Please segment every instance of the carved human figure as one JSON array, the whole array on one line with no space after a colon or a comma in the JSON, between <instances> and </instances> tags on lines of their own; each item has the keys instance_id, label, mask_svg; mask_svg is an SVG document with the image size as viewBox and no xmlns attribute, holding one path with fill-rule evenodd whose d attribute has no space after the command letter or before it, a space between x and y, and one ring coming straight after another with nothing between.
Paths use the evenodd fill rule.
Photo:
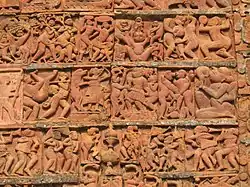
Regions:
<instances>
[{"instance_id":1,"label":"carved human figure","mask_svg":"<svg viewBox=\"0 0 250 187\"><path fill-rule=\"evenodd\" d=\"M229 128L231 129L222 129L222 130L221 134L217 137L217 141L219 142L223 141L223 148L219 150L216 151L215 154L219 167L218 170L224 170L225 168L225 166L223 164L223 158L226 154L227 156L228 161L233 168L234 169L238 170L239 168L238 160L239 162L238 151L237 141L238 137L238 129L234 128Z\"/></svg>"},{"instance_id":2,"label":"carved human figure","mask_svg":"<svg viewBox=\"0 0 250 187\"><path fill-rule=\"evenodd\" d=\"M126 91L123 89L129 89L129 85L125 85L126 78L126 74L128 70L122 67L115 67L117 68L112 68L111 73L112 74L111 81L112 79L111 85L112 89L110 99L111 97L111 102L112 106L111 111L111 117L113 118L117 117L123 108L124 110L125 104L124 98L126 96L124 95ZM119 104L119 103L122 103L120 107Z\"/></svg>"},{"instance_id":3,"label":"carved human figure","mask_svg":"<svg viewBox=\"0 0 250 187\"><path fill-rule=\"evenodd\" d=\"M34 120L38 118L39 113L40 109L40 105L39 104L47 100L49 96L49 83L57 76L58 70L53 70L52 74L45 78L40 77L37 73L39 71L35 70L37 71L32 72L28 75L25 76L24 81L24 108L25 113L24 114L24 119L26 120L31 119L29 120Z\"/></svg>"},{"instance_id":4,"label":"carved human figure","mask_svg":"<svg viewBox=\"0 0 250 187\"><path fill-rule=\"evenodd\" d=\"M233 59L233 56L228 52L231 47L232 43L232 42L229 36L224 35L222 32L224 30L229 30L230 28L230 24L229 19L226 20L224 24L222 24L222 19L216 16L209 19L205 16L200 16L199 20L200 24L199 26L199 30L200 34L205 32L210 34L209 35L211 39L211 41L207 41L200 45L201 50L204 55L205 59L212 59L212 57L210 51L216 51L215 54L220 57L227 59Z\"/></svg>"},{"instance_id":5,"label":"carved human figure","mask_svg":"<svg viewBox=\"0 0 250 187\"><path fill-rule=\"evenodd\" d=\"M13 133L8 133L8 137L5 136L4 137L2 133L0 135L0 167L0 174L5 174L3 175L9 176L9 171L11 167L14 160L14 155L10 152L8 151L8 147L13 141Z\"/></svg>"},{"instance_id":6,"label":"carved human figure","mask_svg":"<svg viewBox=\"0 0 250 187\"><path fill-rule=\"evenodd\" d=\"M110 35L113 31L114 30L113 23L112 25L113 20L111 17L105 16L99 16L101 17L96 17L95 20L96 22L100 22L103 24L99 27L96 27L98 34L92 41L93 49L93 53L91 58L90 61L95 61L102 60L103 57L107 58L108 61L111 61L111 53L110 49L112 48L113 44L113 39L111 35ZM111 23L109 23L110 21Z\"/></svg>"},{"instance_id":7,"label":"carved human figure","mask_svg":"<svg viewBox=\"0 0 250 187\"><path fill-rule=\"evenodd\" d=\"M81 101L81 97L82 93L81 91L80 84L84 75L87 75L87 70L84 70L80 68L78 69L72 73L71 84L71 94L72 92L71 96L73 100L73 106L78 110L82 110Z\"/></svg>"},{"instance_id":8,"label":"carved human figure","mask_svg":"<svg viewBox=\"0 0 250 187\"><path fill-rule=\"evenodd\" d=\"M116 49L125 52L131 61L146 61L152 58L152 52L154 55L155 59L163 59L162 55L162 45L160 45L160 42L162 42L163 32L164 32L163 25L161 22L156 21L152 23L148 31L146 33L146 29L143 23L144 23L140 17L137 17L133 23L134 24L130 24L124 20L120 20L120 25L118 22L117 27L117 31L115 35L116 39L118 40L118 44L116 44ZM120 60L120 56L119 58L114 60ZM117 52L114 53L117 54ZM129 32L127 31L130 30Z\"/></svg>"},{"instance_id":9,"label":"carved human figure","mask_svg":"<svg viewBox=\"0 0 250 187\"><path fill-rule=\"evenodd\" d=\"M63 172L75 173L77 168L78 156L77 154L79 150L78 135L76 131L71 131L68 138L64 139L63 144L65 148L64 148L63 152L65 159L64 165L63 168Z\"/></svg>"},{"instance_id":10,"label":"carved human figure","mask_svg":"<svg viewBox=\"0 0 250 187\"><path fill-rule=\"evenodd\" d=\"M3 123L5 119L7 122L9 117L9 121L13 122L17 122L16 115L16 111L14 107L15 105L15 103L19 94L19 90L21 86L21 81L19 80L11 79L15 77L14 76L12 77L13 74L10 73L10 75L2 75L1 78L0 85L0 89L2 90L0 94L0 119ZM7 116L5 116L4 115L4 111L6 111L7 112ZM17 77L15 78L19 78L21 77ZM7 120L6 118L8 116Z\"/></svg>"},{"instance_id":11,"label":"carved human figure","mask_svg":"<svg viewBox=\"0 0 250 187\"><path fill-rule=\"evenodd\" d=\"M123 145L121 148L121 153L124 158L124 160L137 160L139 156L140 150L140 142L139 137L140 135L138 131L138 127L134 126L128 126L126 132L124 134L122 139Z\"/></svg>"},{"instance_id":12,"label":"carved human figure","mask_svg":"<svg viewBox=\"0 0 250 187\"><path fill-rule=\"evenodd\" d=\"M5 63L11 62L9 63L14 63L14 60L10 57L8 55L8 50L10 45L10 41L7 36L7 33L5 32L3 32L1 36L0 45L0 49L1 53L2 63L6 62Z\"/></svg>"},{"instance_id":13,"label":"carved human figure","mask_svg":"<svg viewBox=\"0 0 250 187\"><path fill-rule=\"evenodd\" d=\"M104 99L103 91L101 85L100 85L102 81L104 81L110 77L110 72L105 68L101 69L95 68L91 68L88 74L89 75L84 76L83 79L83 83L82 81L79 85L80 87L87 86L87 90L86 91L82 97L82 100L81 105L88 105L87 111L88 110L100 111L99 105L103 106L105 97ZM93 107L92 109L92 105L95 105L94 109Z\"/></svg>"},{"instance_id":14,"label":"carved human figure","mask_svg":"<svg viewBox=\"0 0 250 187\"><path fill-rule=\"evenodd\" d=\"M15 148L17 155L18 161L15 165L12 171L12 174L17 174L24 175L24 171L25 172L30 176L32 176L32 172L31 170L38 160L38 156L37 154L40 144L39 140L35 137L35 133L34 131L29 129L24 129L26 130L21 131L21 138L20 136L17 140L17 144L15 147ZM17 133L15 133L15 135L20 135ZM29 160L28 162L28 158L30 158Z\"/></svg>"},{"instance_id":15,"label":"carved human figure","mask_svg":"<svg viewBox=\"0 0 250 187\"><path fill-rule=\"evenodd\" d=\"M58 74L58 78L59 80L58 85L50 85L49 87L48 94L53 96L46 101L46 109L49 105L49 109L42 115L42 118L48 118L55 114L59 106L61 106L63 109L59 117L60 118L65 119L70 109L70 105L67 100L69 93L70 84L69 75L65 72L59 72Z\"/></svg>"},{"instance_id":16,"label":"carved human figure","mask_svg":"<svg viewBox=\"0 0 250 187\"><path fill-rule=\"evenodd\" d=\"M209 133L209 131L208 127L202 126L196 126L194 130L194 134L189 131L186 131L185 140L186 143L191 145L194 148L190 150L187 146L188 150L189 149L186 154L187 159L188 159L193 156L193 166L192 171L198 171L202 169L204 169L205 166L208 167L208 170L214 170L214 167L216 163L216 159L212 155L219 149L217 145L219 145L218 144L214 135Z\"/></svg>"},{"instance_id":17,"label":"carved human figure","mask_svg":"<svg viewBox=\"0 0 250 187\"><path fill-rule=\"evenodd\" d=\"M64 148L63 143L61 140L61 134L59 131L53 132L53 129L51 128L52 129L48 130L44 138L45 152L44 150L45 154L46 162L44 162L44 172L47 173L51 173L49 172L56 173L61 173L64 162L64 157L62 153L61 152L63 149Z\"/></svg>"},{"instance_id":18,"label":"carved human figure","mask_svg":"<svg viewBox=\"0 0 250 187\"><path fill-rule=\"evenodd\" d=\"M172 55L175 50L176 46L175 41L174 31L173 29L175 25L174 20L171 18L165 18L163 22L163 24L165 32L163 39L163 43L166 49L164 54L164 58L165 60L169 60L171 55Z\"/></svg>"},{"instance_id":19,"label":"carved human figure","mask_svg":"<svg viewBox=\"0 0 250 187\"><path fill-rule=\"evenodd\" d=\"M196 73L198 79L196 84L198 89L195 92L195 98L198 109L196 112L196 117L201 118L209 118L234 117L235 111L234 106L230 103L233 103L236 97L237 89L237 84L235 80L233 71L227 68L223 67L218 68L214 68L211 70L207 67L201 67L197 68Z\"/></svg>"},{"instance_id":20,"label":"carved human figure","mask_svg":"<svg viewBox=\"0 0 250 187\"><path fill-rule=\"evenodd\" d=\"M166 71L159 72L158 83L159 81L159 100L160 104L159 111L159 119L172 118L189 118L194 116L194 107L193 94L191 89L194 76L194 73L191 69L188 73L184 70L180 70L176 72L172 72L168 70Z\"/></svg>"},{"instance_id":21,"label":"carved human figure","mask_svg":"<svg viewBox=\"0 0 250 187\"><path fill-rule=\"evenodd\" d=\"M199 59L198 58L194 52L193 50L197 49L199 45L199 42L196 33L196 18L192 17L193 16L188 16L187 18L186 16L185 27L185 33L183 39L177 38L175 41L176 44L185 43L186 43L186 46L184 47L184 51L183 51L185 55L181 54L185 57L183 58L187 58L186 55L191 58L195 60L195 59Z\"/></svg>"},{"instance_id":22,"label":"carved human figure","mask_svg":"<svg viewBox=\"0 0 250 187\"><path fill-rule=\"evenodd\" d=\"M81 162L88 161L86 160L98 161L100 160L98 146L100 138L100 136L101 136L98 128L91 127L91 128L87 130L87 134L84 135L84 139L82 140L81 145L82 154Z\"/></svg>"}]
</instances>

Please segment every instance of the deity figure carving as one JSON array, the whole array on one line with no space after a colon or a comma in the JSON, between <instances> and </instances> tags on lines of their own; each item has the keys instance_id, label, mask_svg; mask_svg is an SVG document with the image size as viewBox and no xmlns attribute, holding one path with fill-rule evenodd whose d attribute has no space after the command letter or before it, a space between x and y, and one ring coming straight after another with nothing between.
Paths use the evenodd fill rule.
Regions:
<instances>
[{"instance_id":1,"label":"deity figure carving","mask_svg":"<svg viewBox=\"0 0 250 187\"><path fill-rule=\"evenodd\" d=\"M162 71L158 71L158 85L159 103L160 103L158 115L158 119L162 120L163 119L174 119L193 118L195 113L194 108L194 101L193 97L194 97L193 91L195 74L193 70L186 71L182 69L175 72L170 70Z\"/></svg>"},{"instance_id":2,"label":"deity figure carving","mask_svg":"<svg viewBox=\"0 0 250 187\"><path fill-rule=\"evenodd\" d=\"M44 136L43 138L44 148L45 146L44 151L45 155L43 163L44 163L44 173L47 174L61 174L65 173L74 174L78 172L79 150L80 149L79 144L79 140L78 133L75 131L71 131L67 128L60 128L54 129L50 128Z\"/></svg>"},{"instance_id":3,"label":"deity figure carving","mask_svg":"<svg viewBox=\"0 0 250 187\"><path fill-rule=\"evenodd\" d=\"M141 166L144 171L152 172L154 171L158 172L179 171L184 171L184 165L185 157L184 150L185 152L184 143L184 131L178 130L169 131L170 128L165 128L167 129L152 127L150 134L151 136L150 141L148 145L142 148L142 153L141 153L145 158L146 162L145 166Z\"/></svg>"},{"instance_id":4,"label":"deity figure carving","mask_svg":"<svg viewBox=\"0 0 250 187\"><path fill-rule=\"evenodd\" d=\"M101 68L93 67L95 68L83 69L76 69L72 74L71 96L72 100L72 120L77 120L75 121L81 120L94 122L98 122L107 120L110 115L110 88L109 83L110 73L109 69L105 68Z\"/></svg>"},{"instance_id":5,"label":"deity figure carving","mask_svg":"<svg viewBox=\"0 0 250 187\"><path fill-rule=\"evenodd\" d=\"M151 22L143 21L141 17L137 17L134 21L130 20L117 20L116 22L115 35L116 43L114 47L114 61L147 61L151 60L156 61L163 61L163 54L164 48L162 43L162 39L164 31L162 22L157 21Z\"/></svg>"},{"instance_id":6,"label":"deity figure carving","mask_svg":"<svg viewBox=\"0 0 250 187\"><path fill-rule=\"evenodd\" d=\"M4 132L0 131L0 147L1 151L0 162L0 175L11 176L29 176L31 177L38 174L41 174L41 165L42 149L41 134L34 130L28 129Z\"/></svg>"},{"instance_id":7,"label":"deity figure carving","mask_svg":"<svg viewBox=\"0 0 250 187\"><path fill-rule=\"evenodd\" d=\"M9 72L1 68L0 73L0 90L1 88L0 97L0 123L1 125L8 124L13 124L20 123L21 119L22 112L21 107L22 98L21 96L23 91L22 88L22 70L18 69L14 69Z\"/></svg>"},{"instance_id":8,"label":"deity figure carving","mask_svg":"<svg viewBox=\"0 0 250 187\"><path fill-rule=\"evenodd\" d=\"M234 102L236 98L237 90L237 83L235 73L230 69L225 67L215 68L210 69L210 68L203 66L196 68L196 80L195 87L196 85L195 96L195 100L197 108L196 113L197 118L204 118L208 119L215 118L235 118L235 111Z\"/></svg>"},{"instance_id":9,"label":"deity figure carving","mask_svg":"<svg viewBox=\"0 0 250 187\"><path fill-rule=\"evenodd\" d=\"M111 113L111 118L115 120L117 119L128 120L150 120L157 119L156 110L158 102L158 92L157 73L156 69L150 68L135 68L131 69L122 67L114 67L111 71L112 75L111 80L112 93L111 91L111 106L112 104Z\"/></svg>"},{"instance_id":10,"label":"deity figure carving","mask_svg":"<svg viewBox=\"0 0 250 187\"><path fill-rule=\"evenodd\" d=\"M69 96L70 82L70 74L67 72L55 70L47 72L35 70L35 71L25 74L24 81L24 99L23 103L24 107L24 120L31 121L42 119L52 119L50 118L66 119L69 113L70 109L70 105L68 100Z\"/></svg>"},{"instance_id":11,"label":"deity figure carving","mask_svg":"<svg viewBox=\"0 0 250 187\"><path fill-rule=\"evenodd\" d=\"M239 170L239 158L237 142L238 138L238 129L234 128L223 129L211 128L204 126L198 126L191 130L186 130L185 134L186 150L186 157L188 161L192 161L193 163L186 165L188 171L212 171L217 170L215 171L235 170Z\"/></svg>"}]
</instances>

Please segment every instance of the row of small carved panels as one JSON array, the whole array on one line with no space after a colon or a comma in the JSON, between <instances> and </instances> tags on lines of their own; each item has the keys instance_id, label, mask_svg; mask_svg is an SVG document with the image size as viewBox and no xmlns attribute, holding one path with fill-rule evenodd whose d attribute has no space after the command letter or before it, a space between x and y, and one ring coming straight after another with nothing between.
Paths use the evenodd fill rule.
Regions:
<instances>
[{"instance_id":1,"label":"row of small carved panels","mask_svg":"<svg viewBox=\"0 0 250 187\"><path fill-rule=\"evenodd\" d=\"M10 178L17 176L30 177L36 177L42 175L65 174L81 174L82 181L85 181L84 177L89 177L84 175L88 170L95 171L103 176L120 176L127 172L135 171L137 177L141 177L143 172L168 174L175 173L177 178L182 178L186 171L191 176L199 176L199 173L206 172L206 174L212 176L219 172L231 174L239 173L239 168L247 166L248 162L245 155L239 155L238 135L238 129L229 127L212 127L198 126L192 129L176 128L162 128L158 127L146 128L139 128L136 126L129 126L126 128L114 129L110 124L109 128L97 128L93 127L76 131L64 127L56 128L52 128L46 131L26 129L12 130L14 129L1 130L0 135L1 140L0 153L0 176ZM130 174L125 177L131 177Z\"/></svg>"},{"instance_id":2,"label":"row of small carved panels","mask_svg":"<svg viewBox=\"0 0 250 187\"><path fill-rule=\"evenodd\" d=\"M119 10L119 9L150 10L156 10L187 9L197 9L206 11L210 9L214 10L225 10L229 11L232 9L232 5L231 0L201 0L197 1L191 0L185 1L187 0L162 0L164 1L156 0L145 0L141 1L135 0L104 0L90 1L86 2L78 0L67 0L69 1L61 0L52 0L54 1L42 0L38 1L34 0L4 0L6 1L1 1L0 6L2 12L16 12L20 11L26 13L26 12L57 11L89 11L108 10L112 12L113 8ZM234 2L233 4L237 7L241 7L242 3Z\"/></svg>"},{"instance_id":3,"label":"row of small carved panels","mask_svg":"<svg viewBox=\"0 0 250 187\"><path fill-rule=\"evenodd\" d=\"M139 179L136 177L132 179L126 179L121 177L123 176L119 176L113 177L115 176L103 177L99 178L91 173L91 177L86 178L85 182L72 184L68 183L62 184L50 183L52 184L30 185L0 185L0 187L211 187L229 187L233 186L238 187L248 187L248 183L245 183L245 181L239 181L240 176L234 175L224 175L212 177L205 177L197 178L196 181L190 180L164 180L153 175L147 175L143 178ZM136 172L131 172L131 174L136 174Z\"/></svg>"},{"instance_id":4,"label":"row of small carved panels","mask_svg":"<svg viewBox=\"0 0 250 187\"><path fill-rule=\"evenodd\" d=\"M54 15L40 14L35 16L2 17L1 21L0 60L1 64L18 64L45 63L71 63L88 64L95 63L102 64L109 63L113 61L123 62L136 61L154 61L158 62L167 61L194 61L198 62L211 61L215 61L219 63L221 61L235 61L235 52L231 19L225 17L211 16L183 16L167 17L162 21L158 20L149 20L145 21L140 17L133 19L114 19L109 16L81 16L73 14L64 14ZM246 29L244 29L244 34L247 35Z\"/></svg>"},{"instance_id":5,"label":"row of small carved panels","mask_svg":"<svg viewBox=\"0 0 250 187\"><path fill-rule=\"evenodd\" d=\"M0 97L0 116L1 124L13 124L40 120L63 121L76 121L98 123L111 120L115 121L119 121L123 120L128 121L150 121L172 119L192 119L235 118L236 113L234 104L237 97L237 85L236 72L231 69L223 67L217 68L211 68L203 66L196 69L164 69L137 67L131 68L127 68L119 66L110 68L100 67L77 68L72 70L68 69L58 70L37 70L23 73L21 69L0 69L0 84L1 88Z\"/></svg>"}]
</instances>

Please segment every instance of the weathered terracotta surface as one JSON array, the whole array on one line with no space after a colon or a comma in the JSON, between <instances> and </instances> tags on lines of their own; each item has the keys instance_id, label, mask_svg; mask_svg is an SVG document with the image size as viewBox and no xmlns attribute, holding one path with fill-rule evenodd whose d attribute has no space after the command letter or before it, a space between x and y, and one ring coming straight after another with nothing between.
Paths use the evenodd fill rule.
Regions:
<instances>
[{"instance_id":1,"label":"weathered terracotta surface","mask_svg":"<svg viewBox=\"0 0 250 187\"><path fill-rule=\"evenodd\" d=\"M151 60L155 61L182 60L216 60L220 61L227 60L234 60L233 53L233 44L230 19L226 17L210 16L203 15L198 17L181 15L179 15L173 18L166 18L162 21L155 20L145 21L140 17L135 18L135 20L116 20L115 36L116 40L114 56L114 60L119 61L129 60L130 61L146 61Z\"/></svg>"},{"instance_id":2,"label":"weathered terracotta surface","mask_svg":"<svg viewBox=\"0 0 250 187\"><path fill-rule=\"evenodd\" d=\"M250 187L250 112L250 62L249 58L250 28L249 1L244 0L68 0L1 0L0 5L0 186L7 187L183 187Z\"/></svg>"},{"instance_id":3,"label":"weathered terracotta surface","mask_svg":"<svg viewBox=\"0 0 250 187\"><path fill-rule=\"evenodd\" d=\"M72 14L62 14L58 15L42 14L42 15L22 17L23 16L15 17L7 17L1 20L1 60L3 64L17 64L46 63L72 63L95 62L104 62L112 60L112 51L114 40L113 32L114 30L113 23L113 18L109 16L80 16Z\"/></svg>"}]
</instances>

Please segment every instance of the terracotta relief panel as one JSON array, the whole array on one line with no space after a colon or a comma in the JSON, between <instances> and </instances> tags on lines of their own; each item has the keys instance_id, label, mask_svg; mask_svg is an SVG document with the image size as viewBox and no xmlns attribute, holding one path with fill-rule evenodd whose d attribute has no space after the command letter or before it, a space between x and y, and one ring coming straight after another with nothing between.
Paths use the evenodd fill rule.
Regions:
<instances>
[{"instance_id":1,"label":"terracotta relief panel","mask_svg":"<svg viewBox=\"0 0 250 187\"><path fill-rule=\"evenodd\" d=\"M142 1L132 0L119 0L121 1L116 0L115 3L115 9L122 9L143 10L176 10L191 9L198 10L196 9L203 10L213 10L230 11L231 5L231 0L203 0L199 1L191 0L166 0L162 1L156 0L146 0Z\"/></svg>"},{"instance_id":2,"label":"terracotta relief panel","mask_svg":"<svg viewBox=\"0 0 250 187\"><path fill-rule=\"evenodd\" d=\"M0 87L1 85L0 100L1 104L0 109L0 125L16 124L21 123L22 109L22 104L23 100L22 96L23 88L22 73L23 75L22 69L9 69L9 72L5 69L0 69Z\"/></svg>"},{"instance_id":3,"label":"terracotta relief panel","mask_svg":"<svg viewBox=\"0 0 250 187\"><path fill-rule=\"evenodd\" d=\"M186 70L182 69L174 71L162 69L158 70L158 87L159 103L160 103L158 115L158 120L171 119L182 119L187 118L191 119L195 117L195 112L194 105L195 107L194 96L194 84L195 70Z\"/></svg>"},{"instance_id":4,"label":"terracotta relief panel","mask_svg":"<svg viewBox=\"0 0 250 187\"><path fill-rule=\"evenodd\" d=\"M130 68L118 67L114 67L111 71L112 75L111 80L111 107L112 105L111 112L111 119L114 120L157 120L158 93L157 91L158 87L157 74L157 69L153 68L144 68L140 67Z\"/></svg>"},{"instance_id":5,"label":"terracotta relief panel","mask_svg":"<svg viewBox=\"0 0 250 187\"><path fill-rule=\"evenodd\" d=\"M185 137L186 149L187 163L186 167L187 171L202 172L204 171L209 172L216 172L221 171L222 173L226 171L239 171L239 151L237 143L238 143L238 139L239 133L237 128L218 128L203 126L198 126L191 130L185 130Z\"/></svg>"},{"instance_id":6,"label":"terracotta relief panel","mask_svg":"<svg viewBox=\"0 0 250 187\"><path fill-rule=\"evenodd\" d=\"M250 31L249 0L0 0L0 187L250 187L250 65L249 57Z\"/></svg>"},{"instance_id":7,"label":"terracotta relief panel","mask_svg":"<svg viewBox=\"0 0 250 187\"><path fill-rule=\"evenodd\" d=\"M204 15L197 17L193 16L179 15L174 17L168 17L163 20L144 20L140 17L138 17L133 20L117 19L116 21L115 34L116 42L114 52L114 61L173 61L177 60L182 61L206 61L215 60L219 62L222 61L234 61L235 57L232 37L231 18L214 16L213 17Z\"/></svg>"},{"instance_id":8,"label":"terracotta relief panel","mask_svg":"<svg viewBox=\"0 0 250 187\"><path fill-rule=\"evenodd\" d=\"M23 120L28 122L40 120L66 120L70 112L70 106L71 106L69 97L70 87L70 83L71 73L67 71L63 71L54 69L56 70L41 70L29 71L25 72L24 76L23 97Z\"/></svg>"},{"instance_id":9,"label":"terracotta relief panel","mask_svg":"<svg viewBox=\"0 0 250 187\"><path fill-rule=\"evenodd\" d=\"M110 78L111 74L109 68L103 67L94 67L90 68L80 68L73 70L72 74L71 93L72 102L71 109L71 120L76 121L95 122L94 123L108 120L110 115Z\"/></svg>"},{"instance_id":10,"label":"terracotta relief panel","mask_svg":"<svg viewBox=\"0 0 250 187\"><path fill-rule=\"evenodd\" d=\"M78 0L57 0L53 1L43 0L5 0L0 2L0 11L6 13L4 12L13 13L20 12L24 13L45 12L50 11L54 12L61 11L102 11L111 12L113 8L113 1L111 0L106 0L90 1L86 2Z\"/></svg>"},{"instance_id":11,"label":"terracotta relief panel","mask_svg":"<svg viewBox=\"0 0 250 187\"><path fill-rule=\"evenodd\" d=\"M210 68L203 66L196 69L195 91L196 113L196 118L206 119L219 118L235 118L236 113L234 104L237 96L237 87L236 74L234 70L225 67L215 68Z\"/></svg>"},{"instance_id":12,"label":"terracotta relief panel","mask_svg":"<svg viewBox=\"0 0 250 187\"><path fill-rule=\"evenodd\" d=\"M78 63L83 64L86 62L97 62L104 63L112 60L113 51L112 50L114 41L113 30L114 32L113 22L113 18L109 16L79 16L75 14L61 14L57 15L53 14L40 14L33 16L3 17L1 21L1 57L0 59L2 64L17 64L28 65L32 63L40 64L61 63Z\"/></svg>"},{"instance_id":13,"label":"terracotta relief panel","mask_svg":"<svg viewBox=\"0 0 250 187\"><path fill-rule=\"evenodd\" d=\"M38 175L41 175L42 171L42 149L43 151L42 142L42 135L39 131L32 129L19 129L15 130L9 129L1 130L0 133L1 142L0 149L0 176L1 180L5 180L2 178L11 177L34 177Z\"/></svg>"},{"instance_id":14,"label":"terracotta relief panel","mask_svg":"<svg viewBox=\"0 0 250 187\"><path fill-rule=\"evenodd\" d=\"M73 174L78 175L79 161L80 141L80 136L78 132L73 130L69 130L69 128L61 127L63 128L50 128L43 136L44 154L43 163L44 169L43 171L45 175L56 174Z\"/></svg>"}]
</instances>

